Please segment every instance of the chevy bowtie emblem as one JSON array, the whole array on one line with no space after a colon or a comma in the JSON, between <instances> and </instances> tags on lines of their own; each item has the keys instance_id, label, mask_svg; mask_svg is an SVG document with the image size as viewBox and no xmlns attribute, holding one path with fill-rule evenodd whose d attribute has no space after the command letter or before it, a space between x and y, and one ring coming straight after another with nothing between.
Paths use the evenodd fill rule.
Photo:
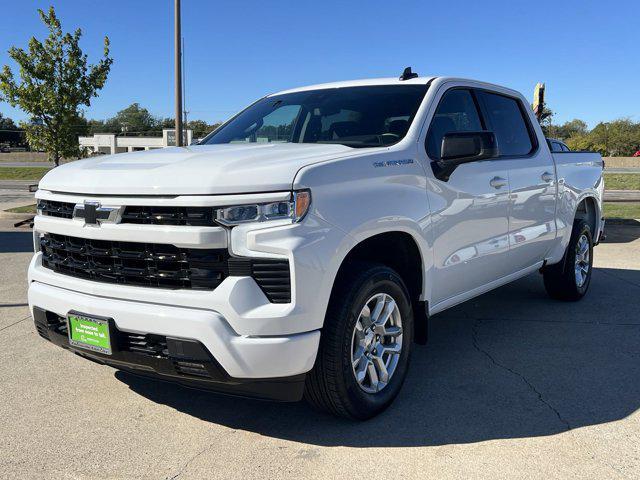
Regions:
<instances>
[{"instance_id":1,"label":"chevy bowtie emblem","mask_svg":"<svg viewBox=\"0 0 640 480\"><path fill-rule=\"evenodd\" d=\"M82 204L75 204L73 215L74 219L84 219L85 225L99 225L104 222L116 223L118 217L119 207L102 207L99 202L85 202Z\"/></svg>"}]
</instances>

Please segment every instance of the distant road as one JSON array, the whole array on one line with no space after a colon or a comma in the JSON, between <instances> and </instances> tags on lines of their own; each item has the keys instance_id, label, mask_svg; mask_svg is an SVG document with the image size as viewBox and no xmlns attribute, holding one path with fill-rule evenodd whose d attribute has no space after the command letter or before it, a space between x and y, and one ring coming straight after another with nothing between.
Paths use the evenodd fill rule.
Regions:
<instances>
[{"instance_id":1,"label":"distant road","mask_svg":"<svg viewBox=\"0 0 640 480\"><path fill-rule=\"evenodd\" d=\"M28 186L38 182L32 181L0 180L0 211L11 208L23 206L35 203L34 193L28 191Z\"/></svg>"},{"instance_id":2,"label":"distant road","mask_svg":"<svg viewBox=\"0 0 640 480\"><path fill-rule=\"evenodd\" d=\"M0 190L15 190L28 191L29 185L34 185L39 182L35 180L0 180Z\"/></svg>"},{"instance_id":3,"label":"distant road","mask_svg":"<svg viewBox=\"0 0 640 480\"><path fill-rule=\"evenodd\" d=\"M7 167L47 167L52 168L54 163L46 162L0 162L0 168Z\"/></svg>"},{"instance_id":4,"label":"distant road","mask_svg":"<svg viewBox=\"0 0 640 480\"><path fill-rule=\"evenodd\" d=\"M604 202L640 202L640 190L605 190L604 197Z\"/></svg>"},{"instance_id":5,"label":"distant road","mask_svg":"<svg viewBox=\"0 0 640 480\"><path fill-rule=\"evenodd\" d=\"M640 173L640 167L636 167L616 168L606 168L605 166L605 173L620 173L624 174L625 173Z\"/></svg>"}]
</instances>

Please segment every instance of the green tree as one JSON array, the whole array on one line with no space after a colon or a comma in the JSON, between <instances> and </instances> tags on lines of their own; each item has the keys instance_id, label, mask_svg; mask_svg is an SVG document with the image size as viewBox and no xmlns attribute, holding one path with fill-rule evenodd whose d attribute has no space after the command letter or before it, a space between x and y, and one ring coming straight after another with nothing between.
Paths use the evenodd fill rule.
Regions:
<instances>
[{"instance_id":1,"label":"green tree","mask_svg":"<svg viewBox=\"0 0 640 480\"><path fill-rule=\"evenodd\" d=\"M192 133L194 139L200 139L204 137L210 133L218 127L220 123L209 124L202 120L193 120L188 122L187 128L193 130L193 135Z\"/></svg>"},{"instance_id":2,"label":"green tree","mask_svg":"<svg viewBox=\"0 0 640 480\"><path fill-rule=\"evenodd\" d=\"M597 125L589 132L586 127L574 132L570 136L566 141L570 148L577 150L590 150L597 151L604 156L630 156L640 148L640 123L633 122L629 119L624 118L615 120L611 122L602 122Z\"/></svg>"},{"instance_id":3,"label":"green tree","mask_svg":"<svg viewBox=\"0 0 640 480\"><path fill-rule=\"evenodd\" d=\"M574 119L565 123L560 127L560 132L561 138L570 138L574 136L583 135L587 134L589 130L587 124L582 120L578 119Z\"/></svg>"},{"instance_id":4,"label":"green tree","mask_svg":"<svg viewBox=\"0 0 640 480\"><path fill-rule=\"evenodd\" d=\"M76 29L74 33L64 33L60 22L55 13L54 8L50 7L48 12L38 9L40 17L49 30L49 34L44 43L32 37L28 45L28 51L13 46L9 51L9 56L20 66L20 80L16 79L10 67L5 65L0 75L0 97L13 106L18 106L32 117L32 121L22 123L29 143L33 149L46 151L57 166L61 158L80 156L76 124L81 117L80 106L90 106L91 100L105 84L113 60L109 55L109 39L105 36L104 41L103 57L96 65L89 65L86 57L79 45L82 34L81 29Z\"/></svg>"},{"instance_id":5,"label":"green tree","mask_svg":"<svg viewBox=\"0 0 640 480\"><path fill-rule=\"evenodd\" d=\"M547 136L558 139L565 140L576 136L585 135L589 132L586 122L578 119L574 119L561 125L549 125L547 132Z\"/></svg>"},{"instance_id":6,"label":"green tree","mask_svg":"<svg viewBox=\"0 0 640 480\"><path fill-rule=\"evenodd\" d=\"M538 120L541 127L546 137L547 136L551 136L549 131L552 126L554 112L550 109L544 106L541 114Z\"/></svg>"},{"instance_id":7,"label":"green tree","mask_svg":"<svg viewBox=\"0 0 640 480\"><path fill-rule=\"evenodd\" d=\"M160 125L161 129L174 129L175 127L175 119L170 117L168 117L161 120Z\"/></svg>"},{"instance_id":8,"label":"green tree","mask_svg":"<svg viewBox=\"0 0 640 480\"><path fill-rule=\"evenodd\" d=\"M109 119L105 122L105 127L112 133L124 133L143 134L148 132L161 130L161 121L152 115L147 109L142 107L138 103L134 103L120 111L113 117Z\"/></svg>"},{"instance_id":9,"label":"green tree","mask_svg":"<svg viewBox=\"0 0 640 480\"><path fill-rule=\"evenodd\" d=\"M102 133L108 133L108 128L103 120L90 119L87 123L88 125L88 133L91 135Z\"/></svg>"},{"instance_id":10,"label":"green tree","mask_svg":"<svg viewBox=\"0 0 640 480\"><path fill-rule=\"evenodd\" d=\"M1 112L0 115L0 130L15 130L18 128L17 127L12 119L8 117L5 117Z\"/></svg>"}]
</instances>

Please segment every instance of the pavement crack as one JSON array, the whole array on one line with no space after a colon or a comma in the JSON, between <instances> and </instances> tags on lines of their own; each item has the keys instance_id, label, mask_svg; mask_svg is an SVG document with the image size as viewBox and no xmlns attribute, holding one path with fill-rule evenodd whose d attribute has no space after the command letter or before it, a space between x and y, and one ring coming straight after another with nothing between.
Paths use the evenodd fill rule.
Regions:
<instances>
[{"instance_id":1,"label":"pavement crack","mask_svg":"<svg viewBox=\"0 0 640 480\"><path fill-rule=\"evenodd\" d=\"M505 370L521 379L526 384L529 389L537 395L539 401L544 404L547 408L553 412L558 419L565 427L567 431L573 430L572 428L567 420L563 418L559 411L544 398L542 394L524 375L509 367L501 363L497 360L486 350L480 346L478 338L478 328L484 322L479 319L474 322L472 329L472 341L474 348L488 358L490 362L499 368Z\"/></svg>"},{"instance_id":2,"label":"pavement crack","mask_svg":"<svg viewBox=\"0 0 640 480\"><path fill-rule=\"evenodd\" d=\"M507 321L511 322L516 321L532 323L539 323L562 324L589 325L619 326L640 326L640 323L614 322L605 322L595 321L591 322L589 321L569 320L565 321L561 320L520 319L519 319L496 319L495 321ZM493 318L489 321L494 321Z\"/></svg>"},{"instance_id":3,"label":"pavement crack","mask_svg":"<svg viewBox=\"0 0 640 480\"><path fill-rule=\"evenodd\" d=\"M535 323L575 325L592 325L615 326L631 326L640 327L640 323L614 322L589 321L571 320L548 320L534 319L512 318L478 318L477 321L483 322L518 322ZM468 319L468 317L460 317L461 320ZM455 319L459 317L451 317Z\"/></svg>"},{"instance_id":4,"label":"pavement crack","mask_svg":"<svg viewBox=\"0 0 640 480\"><path fill-rule=\"evenodd\" d=\"M30 315L29 315L13 323L0 328L0 332L5 330L22 322L30 318Z\"/></svg>"},{"instance_id":5,"label":"pavement crack","mask_svg":"<svg viewBox=\"0 0 640 480\"><path fill-rule=\"evenodd\" d=\"M212 448L213 444L204 448L200 451L187 460L185 463L176 474L170 477L167 477L167 480L174 480L181 476L185 472L189 465L199 457Z\"/></svg>"}]
</instances>

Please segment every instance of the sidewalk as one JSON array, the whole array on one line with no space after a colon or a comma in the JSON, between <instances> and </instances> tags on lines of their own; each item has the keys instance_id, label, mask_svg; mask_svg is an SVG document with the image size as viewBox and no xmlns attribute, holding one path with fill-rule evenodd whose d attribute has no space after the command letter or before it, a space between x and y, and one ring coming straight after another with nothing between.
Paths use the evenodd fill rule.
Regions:
<instances>
[{"instance_id":1,"label":"sidewalk","mask_svg":"<svg viewBox=\"0 0 640 480\"><path fill-rule=\"evenodd\" d=\"M640 202L640 190L605 190L604 195L604 202Z\"/></svg>"},{"instance_id":2,"label":"sidewalk","mask_svg":"<svg viewBox=\"0 0 640 480\"><path fill-rule=\"evenodd\" d=\"M0 183L0 217L10 215L12 215L1 211L5 210L35 204L34 193L28 190L29 186L38 183L35 181L13 180L2 180Z\"/></svg>"},{"instance_id":3,"label":"sidewalk","mask_svg":"<svg viewBox=\"0 0 640 480\"><path fill-rule=\"evenodd\" d=\"M34 167L53 168L54 164L51 162L6 162L2 161L4 162L0 162L0 168L19 167Z\"/></svg>"}]
</instances>

